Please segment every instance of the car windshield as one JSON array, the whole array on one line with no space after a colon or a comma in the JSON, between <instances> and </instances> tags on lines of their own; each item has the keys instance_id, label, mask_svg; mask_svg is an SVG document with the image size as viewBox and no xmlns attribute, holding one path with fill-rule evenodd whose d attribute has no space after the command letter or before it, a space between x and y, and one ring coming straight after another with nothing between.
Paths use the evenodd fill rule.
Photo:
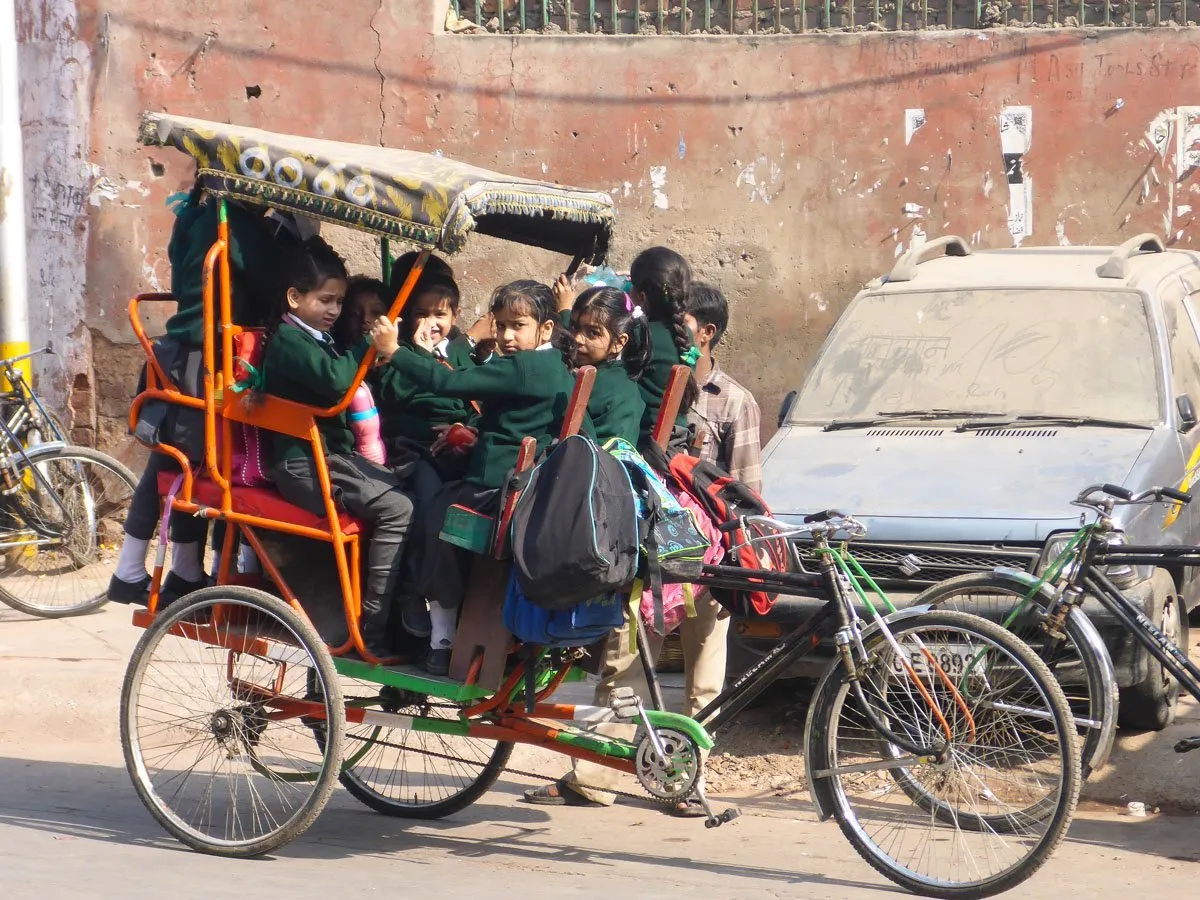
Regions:
<instances>
[{"instance_id":1,"label":"car windshield","mask_svg":"<svg viewBox=\"0 0 1200 900\"><path fill-rule=\"evenodd\" d=\"M977 290L874 294L859 298L843 316L789 413L790 422L828 421L927 410L987 414L1097 417L1151 425L1161 420L1153 347L1143 299L1134 292L1036 289L1032 290Z\"/></svg>"}]
</instances>

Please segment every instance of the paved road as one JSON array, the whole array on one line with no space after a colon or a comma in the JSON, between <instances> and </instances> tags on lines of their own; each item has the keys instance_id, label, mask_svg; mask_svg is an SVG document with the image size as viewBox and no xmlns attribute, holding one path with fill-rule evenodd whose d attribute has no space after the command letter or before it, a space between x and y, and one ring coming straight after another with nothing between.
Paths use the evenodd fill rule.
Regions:
<instances>
[{"instance_id":1,"label":"paved road","mask_svg":"<svg viewBox=\"0 0 1200 900\"><path fill-rule=\"evenodd\" d=\"M340 790L310 832L272 858L254 861L223 861L187 851L166 837L136 799L121 761L115 726L117 694L125 660L136 637L125 610L111 609L85 619L38 623L0 610L0 809L0 898L144 898L159 893L183 900L237 895L298 898L358 895L398 897L451 892L493 898L592 897L619 891L650 898L731 897L879 898L898 895L853 853L834 824L817 824L809 804L751 803L740 821L715 831L632 804L608 810L541 809L515 801L525 782L507 779L475 806L448 820L412 824L369 813ZM1033 900L1058 900L1066 891L1091 898L1194 895L1200 880L1200 817L1159 815L1135 820L1095 806L1080 812L1068 841L1035 879L1008 896ZM1172 760L1175 784L1200 782L1200 755ZM551 770L555 762L525 757L514 764Z\"/></svg>"}]
</instances>

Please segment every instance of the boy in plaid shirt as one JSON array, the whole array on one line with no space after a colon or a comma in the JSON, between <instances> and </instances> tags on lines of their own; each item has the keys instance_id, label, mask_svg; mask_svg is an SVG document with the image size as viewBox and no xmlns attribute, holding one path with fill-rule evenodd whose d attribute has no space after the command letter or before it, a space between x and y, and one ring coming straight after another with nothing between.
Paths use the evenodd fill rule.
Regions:
<instances>
[{"instance_id":1,"label":"boy in plaid shirt","mask_svg":"<svg viewBox=\"0 0 1200 900\"><path fill-rule=\"evenodd\" d=\"M696 428L701 458L716 465L757 492L761 492L760 409L752 394L722 370L712 353L728 327L729 314L727 301L718 288L707 284L694 283L688 297L686 319L701 355L695 366L695 378L701 390L690 417Z\"/></svg>"}]
</instances>

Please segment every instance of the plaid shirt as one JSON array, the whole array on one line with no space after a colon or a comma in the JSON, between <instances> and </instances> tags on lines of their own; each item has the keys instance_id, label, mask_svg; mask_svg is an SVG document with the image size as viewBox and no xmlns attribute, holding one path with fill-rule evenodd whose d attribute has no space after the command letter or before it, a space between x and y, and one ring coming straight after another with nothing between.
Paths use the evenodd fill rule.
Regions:
<instances>
[{"instance_id":1,"label":"plaid shirt","mask_svg":"<svg viewBox=\"0 0 1200 900\"><path fill-rule=\"evenodd\" d=\"M752 394L723 371L714 359L713 367L707 379L700 384L699 396L690 417L696 425L701 447L701 458L714 463L756 491L761 491L761 478L760 409Z\"/></svg>"}]
</instances>

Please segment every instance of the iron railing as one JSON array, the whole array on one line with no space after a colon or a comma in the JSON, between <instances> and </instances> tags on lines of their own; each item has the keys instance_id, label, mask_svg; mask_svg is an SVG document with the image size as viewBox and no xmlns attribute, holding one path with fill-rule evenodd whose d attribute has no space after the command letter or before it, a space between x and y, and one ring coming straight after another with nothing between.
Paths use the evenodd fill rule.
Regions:
<instances>
[{"instance_id":1,"label":"iron railing","mask_svg":"<svg viewBox=\"0 0 1200 900\"><path fill-rule=\"evenodd\" d=\"M1188 18L1196 14L1200 0L1130 0L941 0L810 0L771 3L763 0L528 0L452 0L447 30L460 33L656 35L703 34L722 35L802 33L818 31L908 31L1008 27L1130 27L1194 25Z\"/></svg>"}]
</instances>

